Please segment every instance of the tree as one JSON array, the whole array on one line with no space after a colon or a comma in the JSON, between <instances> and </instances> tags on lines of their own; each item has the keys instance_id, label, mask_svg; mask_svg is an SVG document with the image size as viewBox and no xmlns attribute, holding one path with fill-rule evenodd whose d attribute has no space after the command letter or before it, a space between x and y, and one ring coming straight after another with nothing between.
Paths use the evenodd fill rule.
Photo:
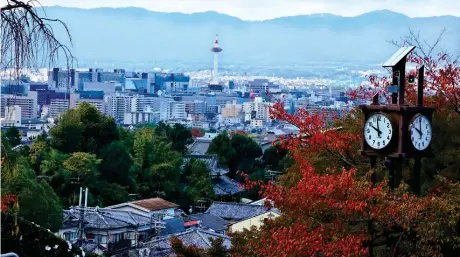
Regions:
<instances>
[{"instance_id":1,"label":"tree","mask_svg":"<svg viewBox=\"0 0 460 257\"><path fill-rule=\"evenodd\" d=\"M134 159L135 163L144 169L149 167L148 154L152 151L153 147L154 135L154 128L140 128L135 131L134 138L133 147Z\"/></svg>"},{"instance_id":2,"label":"tree","mask_svg":"<svg viewBox=\"0 0 460 257\"><path fill-rule=\"evenodd\" d=\"M290 157L294 162L291 171L281 184L253 182L247 178L247 189L260 185L262 196L272 200L282 214L279 218L267 222L258 230L244 232L235 236L232 252L234 256L368 256L370 248L378 256L458 256L459 235L458 224L460 217L459 201L460 185L457 181L450 181L444 177L432 173L430 186L419 196L411 195L406 178L398 189L391 191L388 186L382 163L377 166L377 185L372 185L367 171L368 161L359 156L357 151L361 137L362 116L359 111L352 112L345 118L329 123L321 113L314 114L302 109L294 114L286 113L282 103L278 102L270 110L272 118L295 125L301 130L298 136L281 137L281 147L287 150ZM438 161L435 165L455 167L458 158L453 151L442 152L434 145ZM440 118L446 122L456 110L442 107L435 114L434 123ZM438 96L426 97L426 101L436 106L446 99L438 100ZM439 123L446 131L450 131L454 125ZM452 147L452 151L457 141L455 136ZM405 171L411 168L409 164L404 167Z\"/></svg>"},{"instance_id":3,"label":"tree","mask_svg":"<svg viewBox=\"0 0 460 257\"><path fill-rule=\"evenodd\" d=\"M12 126L7 129L5 133L5 138L3 139L7 140L7 141L11 147L14 147L20 144L21 144L21 134L18 129L14 126Z\"/></svg>"},{"instance_id":4,"label":"tree","mask_svg":"<svg viewBox=\"0 0 460 257\"><path fill-rule=\"evenodd\" d=\"M207 201L207 202L211 201L214 197L214 190L210 175L210 171L208 165L204 162L200 160L192 159L184 168L184 175L186 178L187 185L185 191L187 197L194 203L199 200Z\"/></svg>"},{"instance_id":5,"label":"tree","mask_svg":"<svg viewBox=\"0 0 460 257\"><path fill-rule=\"evenodd\" d=\"M258 143L248 136L240 133L237 133L232 136L231 142L232 146L236 153L235 157L237 165L237 170L242 171L249 173L255 172L259 168L255 167L260 163L255 160L263 155L262 150Z\"/></svg>"},{"instance_id":6,"label":"tree","mask_svg":"<svg viewBox=\"0 0 460 257\"><path fill-rule=\"evenodd\" d=\"M83 102L75 109L69 110L62 115L56 126L51 129L50 132L52 138L51 142L53 147L65 153L80 152L85 152L98 154L101 149L113 141L118 139L118 131L114 119L102 114L91 104Z\"/></svg>"},{"instance_id":7,"label":"tree","mask_svg":"<svg viewBox=\"0 0 460 257\"><path fill-rule=\"evenodd\" d=\"M27 220L32 221L46 228L56 231L59 229L62 224L62 208L60 204L59 199L50 186L43 181L39 182L36 181L34 172L30 167L25 157L18 157L15 167L17 174L14 176L4 176L3 171L2 172L2 194L11 195L15 195L20 207L15 209L18 211L19 216Z\"/></svg>"},{"instance_id":8,"label":"tree","mask_svg":"<svg viewBox=\"0 0 460 257\"><path fill-rule=\"evenodd\" d=\"M192 133L192 137L203 137L205 133L204 132L202 129L194 128L192 128L191 133Z\"/></svg>"},{"instance_id":9,"label":"tree","mask_svg":"<svg viewBox=\"0 0 460 257\"><path fill-rule=\"evenodd\" d=\"M217 154L219 157L219 164L221 167L228 168L232 168L235 173L236 169L236 166L233 162L236 155L236 151L232 148L232 143L230 138L226 132L223 132L216 137L212 140L207 151L207 154Z\"/></svg>"},{"instance_id":10,"label":"tree","mask_svg":"<svg viewBox=\"0 0 460 257\"><path fill-rule=\"evenodd\" d=\"M99 170L101 174L101 178L111 183L116 183L120 185L128 186L132 186L133 181L130 175L130 170L133 163L133 159L125 145L119 141L114 141L108 145L103 148L100 152L101 163L99 167Z\"/></svg>"},{"instance_id":11,"label":"tree","mask_svg":"<svg viewBox=\"0 0 460 257\"><path fill-rule=\"evenodd\" d=\"M40 166L45 159L49 153L50 149L47 141L40 138L35 140L30 148L29 155L28 154L29 160L29 161L33 169L35 170L36 174L40 174Z\"/></svg>"},{"instance_id":12,"label":"tree","mask_svg":"<svg viewBox=\"0 0 460 257\"><path fill-rule=\"evenodd\" d=\"M274 146L271 146L264 151L263 156L264 164L271 167L272 170L282 170L282 168L280 164L281 160L286 156L286 151L283 150L285 149L280 149Z\"/></svg>"},{"instance_id":13,"label":"tree","mask_svg":"<svg viewBox=\"0 0 460 257\"><path fill-rule=\"evenodd\" d=\"M158 136L166 139L172 142L173 149L184 155L187 151L187 146L193 142L192 133L188 128L181 124L174 124L172 127L162 122L160 122L156 128L155 131Z\"/></svg>"}]
</instances>

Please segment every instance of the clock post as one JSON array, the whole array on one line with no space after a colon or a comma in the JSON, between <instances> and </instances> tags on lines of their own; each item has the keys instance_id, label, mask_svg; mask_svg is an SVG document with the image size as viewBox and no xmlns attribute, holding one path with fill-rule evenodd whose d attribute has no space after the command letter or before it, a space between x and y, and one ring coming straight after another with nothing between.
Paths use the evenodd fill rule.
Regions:
<instances>
[{"instance_id":1,"label":"clock post","mask_svg":"<svg viewBox=\"0 0 460 257\"><path fill-rule=\"evenodd\" d=\"M423 106L424 66L420 67L418 71L417 101L416 105L410 105L406 102L405 93L405 85L406 81L405 68L407 57L415 48L414 46L410 46L401 48L386 62L381 66L392 69L392 85L388 86L388 90L391 94L391 104L379 104L379 94L374 95L372 103L368 105L361 105L360 107L364 114L365 120L362 131L363 136L360 153L370 158L371 181L374 185L376 182L375 170L377 157L384 159L390 175L390 188L395 189L401 181L402 174L402 167L404 159L414 159L414 169L411 175L411 187L415 194L421 194L420 186L421 158L431 155L430 147L432 136L432 129L431 124L433 108ZM412 76L408 82L412 84L415 80Z\"/></svg>"}]
</instances>

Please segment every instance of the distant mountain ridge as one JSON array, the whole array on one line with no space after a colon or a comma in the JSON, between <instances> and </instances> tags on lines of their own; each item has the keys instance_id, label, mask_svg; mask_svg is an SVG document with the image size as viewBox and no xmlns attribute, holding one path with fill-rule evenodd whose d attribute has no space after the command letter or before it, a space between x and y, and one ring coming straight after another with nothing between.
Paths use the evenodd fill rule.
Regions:
<instances>
[{"instance_id":1,"label":"distant mountain ridge","mask_svg":"<svg viewBox=\"0 0 460 257\"><path fill-rule=\"evenodd\" d=\"M155 12L136 7L83 9L54 6L44 8L48 17L61 19L67 24L74 40L73 52L83 65L91 65L94 61L105 62L135 62L150 65L168 62L207 63L213 61L209 49L212 45L216 33L218 33L223 51L221 57L222 65L229 64L253 66L264 65L290 64L325 61L341 61L381 63L395 51L395 47L387 42L393 39L397 40L408 32L409 28L419 32L424 40L435 40L443 28L448 28L439 47L460 55L460 17L450 16L411 18L402 14L386 10L375 11L352 17L346 17L330 14L319 14L284 17L261 21L246 21L236 17L211 11L191 14ZM63 33L62 29L57 29L56 33L62 37Z\"/></svg>"}]
</instances>

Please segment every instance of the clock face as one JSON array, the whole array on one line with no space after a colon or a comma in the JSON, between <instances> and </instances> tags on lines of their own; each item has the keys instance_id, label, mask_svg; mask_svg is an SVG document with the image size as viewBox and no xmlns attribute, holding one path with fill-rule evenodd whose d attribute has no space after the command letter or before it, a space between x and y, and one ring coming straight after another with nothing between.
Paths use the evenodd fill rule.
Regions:
<instances>
[{"instance_id":1,"label":"clock face","mask_svg":"<svg viewBox=\"0 0 460 257\"><path fill-rule=\"evenodd\" d=\"M386 147L390 142L392 138L393 134L393 129L392 124L390 120L386 115L382 114L374 114L369 117L365 123L364 128L364 134L365 140L369 146L375 149L382 149Z\"/></svg>"},{"instance_id":2,"label":"clock face","mask_svg":"<svg viewBox=\"0 0 460 257\"><path fill-rule=\"evenodd\" d=\"M432 130L431 123L426 116L419 114L418 113L410 124L409 127L411 138L412 145L418 150L421 151L425 150L429 145L431 143L432 135Z\"/></svg>"}]
</instances>

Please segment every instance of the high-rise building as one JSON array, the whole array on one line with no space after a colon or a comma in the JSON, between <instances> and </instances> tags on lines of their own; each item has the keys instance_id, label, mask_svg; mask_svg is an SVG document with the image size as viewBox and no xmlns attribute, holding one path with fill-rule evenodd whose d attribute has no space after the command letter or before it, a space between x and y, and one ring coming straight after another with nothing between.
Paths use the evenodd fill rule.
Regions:
<instances>
[{"instance_id":1,"label":"high-rise building","mask_svg":"<svg viewBox=\"0 0 460 257\"><path fill-rule=\"evenodd\" d=\"M14 126L18 127L21 126L21 119L22 121L21 112L21 108L19 105L15 105L13 106L7 106L5 109L5 117L2 117L1 119L1 123L2 127L10 127Z\"/></svg>"},{"instance_id":2,"label":"high-rise building","mask_svg":"<svg viewBox=\"0 0 460 257\"><path fill-rule=\"evenodd\" d=\"M130 112L132 108L131 109L132 98L134 97L127 95L115 95L107 97L107 101L108 103L107 114L111 116L119 123L125 122L124 121L124 116L126 112Z\"/></svg>"},{"instance_id":3,"label":"high-rise building","mask_svg":"<svg viewBox=\"0 0 460 257\"><path fill-rule=\"evenodd\" d=\"M233 103L226 103L224 107L223 109L222 107L222 116L225 118L238 117L241 112L242 112L243 106L244 105L238 104L237 105L236 100L234 100Z\"/></svg>"},{"instance_id":4,"label":"high-rise building","mask_svg":"<svg viewBox=\"0 0 460 257\"><path fill-rule=\"evenodd\" d=\"M151 93L158 93L159 90L161 90L168 93L180 91L186 91L188 88L190 81L190 77L185 75L182 73L156 73L154 79L154 85L153 92L151 88L146 92Z\"/></svg>"},{"instance_id":5,"label":"high-rise building","mask_svg":"<svg viewBox=\"0 0 460 257\"><path fill-rule=\"evenodd\" d=\"M104 114L106 113L106 103L104 99L104 92L102 91L76 91L70 95L70 109L77 108L80 103L85 102L86 102L96 107L96 109L100 112Z\"/></svg>"},{"instance_id":6,"label":"high-rise building","mask_svg":"<svg viewBox=\"0 0 460 257\"><path fill-rule=\"evenodd\" d=\"M195 115L198 114L202 114L206 113L206 110L207 104L205 101L195 100L193 101L185 102L186 113L189 114Z\"/></svg>"},{"instance_id":7,"label":"high-rise building","mask_svg":"<svg viewBox=\"0 0 460 257\"><path fill-rule=\"evenodd\" d=\"M182 119L187 119L187 114L185 110L185 103L181 102L179 102L169 99L165 99L161 102L160 113L160 120Z\"/></svg>"},{"instance_id":8,"label":"high-rise building","mask_svg":"<svg viewBox=\"0 0 460 257\"><path fill-rule=\"evenodd\" d=\"M134 96L131 100L131 107L130 111L133 112L142 112L149 108L153 110L159 110L160 108L160 98L156 97L151 97L140 95L136 96Z\"/></svg>"},{"instance_id":9,"label":"high-rise building","mask_svg":"<svg viewBox=\"0 0 460 257\"><path fill-rule=\"evenodd\" d=\"M19 96L15 95L3 94L1 96L0 108L0 112L1 118L5 118L6 112L6 107L18 105L21 109L21 117L30 119L37 118L38 114L37 96L36 92L32 92L29 96Z\"/></svg>"},{"instance_id":10,"label":"high-rise building","mask_svg":"<svg viewBox=\"0 0 460 257\"><path fill-rule=\"evenodd\" d=\"M61 70L58 68L53 68L53 70L48 72L48 84L50 88L55 88L53 89L60 88L58 89L74 88L78 85L77 82L78 78L77 77L77 73L74 69L68 70Z\"/></svg>"},{"instance_id":11,"label":"high-rise building","mask_svg":"<svg viewBox=\"0 0 460 257\"><path fill-rule=\"evenodd\" d=\"M253 81L249 81L249 89L251 92L260 93L271 92L278 91L280 90L280 86L271 82L267 79L254 79Z\"/></svg>"},{"instance_id":12,"label":"high-rise building","mask_svg":"<svg viewBox=\"0 0 460 257\"><path fill-rule=\"evenodd\" d=\"M56 98L50 100L49 111L49 117L53 118L57 118L60 116L69 109L69 100L68 98L66 99Z\"/></svg>"}]
</instances>

